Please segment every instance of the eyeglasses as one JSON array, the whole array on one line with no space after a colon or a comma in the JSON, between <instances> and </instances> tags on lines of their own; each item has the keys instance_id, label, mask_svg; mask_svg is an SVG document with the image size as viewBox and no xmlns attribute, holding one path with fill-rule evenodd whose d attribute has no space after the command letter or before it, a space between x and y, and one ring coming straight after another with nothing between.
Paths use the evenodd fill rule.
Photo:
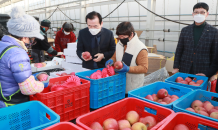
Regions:
<instances>
[{"instance_id":1,"label":"eyeglasses","mask_svg":"<svg viewBox=\"0 0 218 130\"><path fill-rule=\"evenodd\" d=\"M202 11L200 12L192 12L195 14L201 14L203 15L207 12Z\"/></svg>"}]
</instances>

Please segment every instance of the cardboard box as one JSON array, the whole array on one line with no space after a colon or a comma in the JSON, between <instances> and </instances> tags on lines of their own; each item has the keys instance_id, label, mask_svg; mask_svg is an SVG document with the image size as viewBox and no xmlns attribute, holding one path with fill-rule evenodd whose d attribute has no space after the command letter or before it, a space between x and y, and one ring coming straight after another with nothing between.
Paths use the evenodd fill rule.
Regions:
<instances>
[{"instance_id":1,"label":"cardboard box","mask_svg":"<svg viewBox=\"0 0 218 130\"><path fill-rule=\"evenodd\" d=\"M73 43L67 43L67 48L70 49L76 49L77 47L77 42Z\"/></svg>"},{"instance_id":2,"label":"cardboard box","mask_svg":"<svg viewBox=\"0 0 218 130\"><path fill-rule=\"evenodd\" d=\"M33 65L36 63L32 63L31 65L31 68L32 72L35 72L47 70L58 68L62 68L61 63L62 65L62 62L64 59L56 57L55 57L51 60L53 61L48 61L44 62L46 63L46 66L41 68L37 68Z\"/></svg>"},{"instance_id":3,"label":"cardboard box","mask_svg":"<svg viewBox=\"0 0 218 130\"><path fill-rule=\"evenodd\" d=\"M67 56L76 56L77 58L76 50L78 49L74 48L70 49L66 48L68 49L64 49L64 55Z\"/></svg>"},{"instance_id":4,"label":"cardboard box","mask_svg":"<svg viewBox=\"0 0 218 130\"><path fill-rule=\"evenodd\" d=\"M166 62L166 58L164 56L160 55L158 55L159 57L156 56L148 57L148 72L146 73L151 73L160 69L164 67L165 67Z\"/></svg>"},{"instance_id":5,"label":"cardboard box","mask_svg":"<svg viewBox=\"0 0 218 130\"><path fill-rule=\"evenodd\" d=\"M79 57L75 56L65 56L66 60L66 62L71 63L77 63L82 64L82 61Z\"/></svg>"},{"instance_id":6,"label":"cardboard box","mask_svg":"<svg viewBox=\"0 0 218 130\"><path fill-rule=\"evenodd\" d=\"M174 57L172 57L166 60L166 66L165 64L166 69L168 72L172 72L173 70L174 61Z\"/></svg>"}]
</instances>

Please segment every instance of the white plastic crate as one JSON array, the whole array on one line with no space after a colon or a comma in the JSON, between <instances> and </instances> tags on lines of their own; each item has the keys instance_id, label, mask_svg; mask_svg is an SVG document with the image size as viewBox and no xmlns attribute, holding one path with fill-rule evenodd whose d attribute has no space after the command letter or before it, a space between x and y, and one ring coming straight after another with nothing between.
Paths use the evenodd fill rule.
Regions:
<instances>
[{"instance_id":1,"label":"white plastic crate","mask_svg":"<svg viewBox=\"0 0 218 130\"><path fill-rule=\"evenodd\" d=\"M66 60L66 62L71 63L77 63L82 64L82 61L79 57L75 56L65 56Z\"/></svg>"},{"instance_id":2,"label":"white plastic crate","mask_svg":"<svg viewBox=\"0 0 218 130\"><path fill-rule=\"evenodd\" d=\"M76 50L76 48L68 49L69 48L65 49L64 50L64 55L67 56L73 56L77 57Z\"/></svg>"},{"instance_id":3,"label":"white plastic crate","mask_svg":"<svg viewBox=\"0 0 218 130\"><path fill-rule=\"evenodd\" d=\"M77 42L73 43L67 43L67 47L68 49L72 49L75 48L76 50L77 46Z\"/></svg>"}]
</instances>

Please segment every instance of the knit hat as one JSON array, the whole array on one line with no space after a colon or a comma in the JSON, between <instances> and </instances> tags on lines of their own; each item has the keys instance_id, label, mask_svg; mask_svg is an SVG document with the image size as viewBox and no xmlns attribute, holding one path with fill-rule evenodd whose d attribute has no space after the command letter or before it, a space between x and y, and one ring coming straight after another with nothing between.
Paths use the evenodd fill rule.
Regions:
<instances>
[{"instance_id":1,"label":"knit hat","mask_svg":"<svg viewBox=\"0 0 218 130\"><path fill-rule=\"evenodd\" d=\"M52 23L48 20L46 19L42 21L41 22L41 26L49 27L50 29L50 24Z\"/></svg>"},{"instance_id":2,"label":"knit hat","mask_svg":"<svg viewBox=\"0 0 218 130\"><path fill-rule=\"evenodd\" d=\"M24 10L20 7L13 7L12 10L11 15L10 13L11 19L7 22L8 32L11 34L20 37L34 37L43 40L44 38L40 33L40 27L39 23L35 20L35 18L29 15L25 14Z\"/></svg>"}]
</instances>

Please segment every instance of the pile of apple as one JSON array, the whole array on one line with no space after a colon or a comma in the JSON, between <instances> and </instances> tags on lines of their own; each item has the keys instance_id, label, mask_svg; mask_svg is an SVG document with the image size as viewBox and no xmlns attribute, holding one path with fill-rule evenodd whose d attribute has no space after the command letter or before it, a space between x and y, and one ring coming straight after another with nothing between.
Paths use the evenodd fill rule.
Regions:
<instances>
[{"instance_id":1,"label":"pile of apple","mask_svg":"<svg viewBox=\"0 0 218 130\"><path fill-rule=\"evenodd\" d=\"M165 89L160 89L157 94L147 95L145 98L149 100L157 102L161 104L169 104L173 102L178 99L180 98L176 95L169 95L167 90Z\"/></svg>"},{"instance_id":2,"label":"pile of apple","mask_svg":"<svg viewBox=\"0 0 218 130\"><path fill-rule=\"evenodd\" d=\"M186 108L186 110L200 114L206 116L213 118L218 119L218 106L214 106L211 104L212 103L208 101L202 102L200 100L196 100L192 102L191 107L192 108Z\"/></svg>"},{"instance_id":3,"label":"pile of apple","mask_svg":"<svg viewBox=\"0 0 218 130\"><path fill-rule=\"evenodd\" d=\"M154 117L150 116L145 116L147 117L140 118L139 114L135 111L129 111L126 115L126 119L121 120L117 121L116 120L112 118L106 119L103 123L103 127L101 126L99 122L95 122L91 124L90 128L93 130L149 130L157 124L157 123Z\"/></svg>"},{"instance_id":4,"label":"pile of apple","mask_svg":"<svg viewBox=\"0 0 218 130\"><path fill-rule=\"evenodd\" d=\"M181 77L177 77L176 80L177 83L185 84L195 86L200 86L204 81L203 80L199 80L195 82L195 81L188 77L185 78L185 80Z\"/></svg>"},{"instance_id":5,"label":"pile of apple","mask_svg":"<svg viewBox=\"0 0 218 130\"><path fill-rule=\"evenodd\" d=\"M69 74L68 74L64 72L60 74L56 74L56 75L61 76L65 76L70 75L68 76L75 75L75 72L73 72Z\"/></svg>"}]
</instances>

